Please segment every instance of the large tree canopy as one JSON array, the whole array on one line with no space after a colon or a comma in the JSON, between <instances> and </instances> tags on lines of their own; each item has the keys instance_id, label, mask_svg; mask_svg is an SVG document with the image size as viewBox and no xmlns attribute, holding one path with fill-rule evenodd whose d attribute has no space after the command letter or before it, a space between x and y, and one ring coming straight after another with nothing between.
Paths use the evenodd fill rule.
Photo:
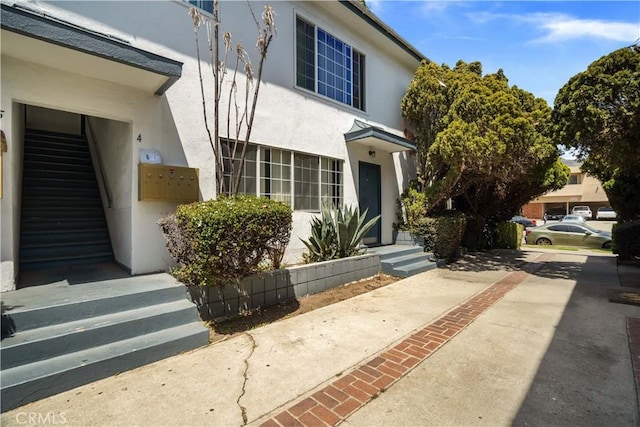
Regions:
<instances>
[{"instance_id":1,"label":"large tree canopy","mask_svg":"<svg viewBox=\"0 0 640 427\"><path fill-rule=\"evenodd\" d=\"M558 189L566 184L570 170L559 161L559 151L549 136L552 111L545 101L515 86L510 87L502 69L493 74L482 75L482 67L479 62L467 63L459 61L454 68L424 61L417 71L402 101L402 112L409 125L414 128L417 145L418 179L427 194L427 211L432 212L439 210L448 198L453 198L465 213L490 223L510 218L526 203L550 190Z\"/></svg>"},{"instance_id":2,"label":"large tree canopy","mask_svg":"<svg viewBox=\"0 0 640 427\"><path fill-rule=\"evenodd\" d=\"M621 220L630 220L640 217L640 45L617 50L595 61L584 71L571 78L561 89L556 97L553 115L554 131L554 138L559 143L576 150L577 156L584 161L582 170L596 177L602 182L610 202Z\"/></svg>"}]
</instances>

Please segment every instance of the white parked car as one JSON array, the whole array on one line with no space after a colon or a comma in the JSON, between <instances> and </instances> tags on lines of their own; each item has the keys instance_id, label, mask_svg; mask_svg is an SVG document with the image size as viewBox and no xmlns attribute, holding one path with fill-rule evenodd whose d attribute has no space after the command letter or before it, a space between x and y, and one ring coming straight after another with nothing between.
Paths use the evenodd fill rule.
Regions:
<instances>
[{"instance_id":1,"label":"white parked car","mask_svg":"<svg viewBox=\"0 0 640 427\"><path fill-rule=\"evenodd\" d=\"M586 219L591 219L592 217L592 213L591 209L587 206L574 206L571 213L575 215L579 215L585 218Z\"/></svg>"},{"instance_id":2,"label":"white parked car","mask_svg":"<svg viewBox=\"0 0 640 427\"><path fill-rule=\"evenodd\" d=\"M584 217L580 215L570 214L572 215L565 215L561 220L561 222L569 222L576 223L585 224L586 221Z\"/></svg>"},{"instance_id":3,"label":"white parked car","mask_svg":"<svg viewBox=\"0 0 640 427\"><path fill-rule=\"evenodd\" d=\"M615 211L610 207L601 207L597 209L596 218L597 220L610 219L616 219L617 215Z\"/></svg>"}]
</instances>

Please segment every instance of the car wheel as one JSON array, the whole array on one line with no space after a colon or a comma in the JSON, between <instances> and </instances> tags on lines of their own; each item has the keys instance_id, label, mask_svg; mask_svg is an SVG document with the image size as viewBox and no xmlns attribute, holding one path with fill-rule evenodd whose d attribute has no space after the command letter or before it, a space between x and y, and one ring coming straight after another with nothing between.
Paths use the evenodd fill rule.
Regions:
<instances>
[{"instance_id":1,"label":"car wheel","mask_svg":"<svg viewBox=\"0 0 640 427\"><path fill-rule=\"evenodd\" d=\"M602 246L603 249L611 249L612 243L610 240L609 242L605 242Z\"/></svg>"},{"instance_id":2,"label":"car wheel","mask_svg":"<svg viewBox=\"0 0 640 427\"><path fill-rule=\"evenodd\" d=\"M552 243L549 239L545 238L539 238L536 242L537 245L552 245Z\"/></svg>"}]
</instances>

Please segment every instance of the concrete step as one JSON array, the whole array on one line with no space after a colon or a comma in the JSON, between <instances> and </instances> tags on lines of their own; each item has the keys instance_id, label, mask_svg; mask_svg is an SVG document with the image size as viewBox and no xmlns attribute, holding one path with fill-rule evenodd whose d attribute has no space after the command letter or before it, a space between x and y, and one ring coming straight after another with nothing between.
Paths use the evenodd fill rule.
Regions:
<instances>
[{"instance_id":1,"label":"concrete step","mask_svg":"<svg viewBox=\"0 0 640 427\"><path fill-rule=\"evenodd\" d=\"M131 276L109 264L75 269L46 270L32 275L27 283L36 284L45 277L50 279L46 284L31 286L3 294L3 321L10 325L14 335L4 338L0 344L0 360L2 371L1 398L3 411L124 371L208 344L209 330L199 321L196 308L186 297L186 289L167 273Z\"/></svg>"},{"instance_id":2,"label":"concrete step","mask_svg":"<svg viewBox=\"0 0 640 427\"><path fill-rule=\"evenodd\" d=\"M420 252L397 256L389 257L384 259L381 263L386 264L392 268L400 267L401 266L415 263L421 261L432 261L434 256L430 253L420 251Z\"/></svg>"},{"instance_id":3,"label":"concrete step","mask_svg":"<svg viewBox=\"0 0 640 427\"><path fill-rule=\"evenodd\" d=\"M76 189L98 189L98 185L95 177L84 179L80 178L76 179L60 178L32 177L27 176L23 178L23 188L27 191L33 187L53 187L67 190L72 193Z\"/></svg>"},{"instance_id":4,"label":"concrete step","mask_svg":"<svg viewBox=\"0 0 640 427\"><path fill-rule=\"evenodd\" d=\"M410 255L415 254L422 254L424 250L421 246L393 245L383 246L373 248L369 248L368 253L374 253L379 255L381 262L390 259L402 256Z\"/></svg>"},{"instance_id":5,"label":"concrete step","mask_svg":"<svg viewBox=\"0 0 640 427\"><path fill-rule=\"evenodd\" d=\"M101 199L94 196L89 197L81 195L49 196L41 196L33 197L30 195L24 195L22 201L23 211L29 208L35 208L46 209L71 207L93 207L102 209Z\"/></svg>"},{"instance_id":6,"label":"concrete step","mask_svg":"<svg viewBox=\"0 0 640 427\"><path fill-rule=\"evenodd\" d=\"M105 221L103 217L97 218L81 218L77 217L73 218L36 218L34 219L23 217L22 222L21 232L35 233L39 231L46 232L59 232L79 230L102 229L106 229L105 225Z\"/></svg>"},{"instance_id":7,"label":"concrete step","mask_svg":"<svg viewBox=\"0 0 640 427\"><path fill-rule=\"evenodd\" d=\"M2 371L1 410L5 411L91 382L208 344L209 330L198 322L186 324L111 343L8 369Z\"/></svg>"},{"instance_id":8,"label":"concrete step","mask_svg":"<svg viewBox=\"0 0 640 427\"><path fill-rule=\"evenodd\" d=\"M60 242L25 245L20 248L20 261L25 262L42 261L73 257L79 257L104 253L109 253L111 250L110 242L107 238L106 240L98 240L75 242Z\"/></svg>"},{"instance_id":9,"label":"concrete step","mask_svg":"<svg viewBox=\"0 0 640 427\"><path fill-rule=\"evenodd\" d=\"M177 301L128 310L25 331L4 339L0 348L0 361L2 370L55 357L85 349L91 347L98 346L173 327L198 321L197 313L193 304L185 298Z\"/></svg>"},{"instance_id":10,"label":"concrete step","mask_svg":"<svg viewBox=\"0 0 640 427\"><path fill-rule=\"evenodd\" d=\"M33 329L85 319L138 308L180 300L186 298L186 292L183 285L172 283L154 283L155 275L145 277L136 277L136 286L129 288L127 284L130 278L117 279L113 280L75 285L74 289L58 294L46 295L42 297L38 294L42 286L16 291L20 295L14 295L10 292L3 295L3 303L8 307L15 307L3 313L14 326L17 333Z\"/></svg>"},{"instance_id":11,"label":"concrete step","mask_svg":"<svg viewBox=\"0 0 640 427\"><path fill-rule=\"evenodd\" d=\"M422 260L416 262L400 266L395 268L388 265L382 262L382 270L384 273L399 277L408 277L439 267L435 261Z\"/></svg>"},{"instance_id":12,"label":"concrete step","mask_svg":"<svg viewBox=\"0 0 640 427\"><path fill-rule=\"evenodd\" d=\"M60 230L49 230L23 231L20 236L21 240L21 249L33 245L60 244L69 243L74 243L90 241L108 241L109 237L106 227L98 227L96 228L83 228Z\"/></svg>"},{"instance_id":13,"label":"concrete step","mask_svg":"<svg viewBox=\"0 0 640 427\"><path fill-rule=\"evenodd\" d=\"M113 253L110 249L108 252L96 253L92 253L79 256L64 256L39 260L21 260L20 265L21 272L29 272L47 269L58 268L71 268L86 265L91 265L99 263L108 263L114 261Z\"/></svg>"}]
</instances>

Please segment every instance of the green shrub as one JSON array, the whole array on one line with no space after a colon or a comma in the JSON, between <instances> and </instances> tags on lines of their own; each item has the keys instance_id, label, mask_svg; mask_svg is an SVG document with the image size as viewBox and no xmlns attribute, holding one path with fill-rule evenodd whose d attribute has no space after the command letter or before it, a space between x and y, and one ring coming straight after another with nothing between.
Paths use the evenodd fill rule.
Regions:
<instances>
[{"instance_id":1,"label":"green shrub","mask_svg":"<svg viewBox=\"0 0 640 427\"><path fill-rule=\"evenodd\" d=\"M424 192L419 190L417 179L410 182L409 187L404 190L397 202L397 214L398 222L395 229L408 229L415 226L420 218L425 217L427 212L426 208L427 204L426 194Z\"/></svg>"},{"instance_id":2,"label":"green shrub","mask_svg":"<svg viewBox=\"0 0 640 427\"><path fill-rule=\"evenodd\" d=\"M634 221L624 222L616 225L612 232L613 238L613 251L618 254L620 259L633 259L640 258L640 220L636 220Z\"/></svg>"},{"instance_id":3,"label":"green shrub","mask_svg":"<svg viewBox=\"0 0 640 427\"><path fill-rule=\"evenodd\" d=\"M510 222L502 222L497 224L494 230L493 243L493 248L512 249L520 248L523 237L524 228L521 224Z\"/></svg>"},{"instance_id":4,"label":"green shrub","mask_svg":"<svg viewBox=\"0 0 640 427\"><path fill-rule=\"evenodd\" d=\"M279 268L290 237L292 217L291 208L283 203L253 196L234 196L208 201L179 206L174 214L162 219L158 223L165 235L169 252L180 265L171 271L177 279L188 285L222 286L257 272L267 262L274 268Z\"/></svg>"},{"instance_id":5,"label":"green shrub","mask_svg":"<svg viewBox=\"0 0 640 427\"><path fill-rule=\"evenodd\" d=\"M361 215L357 208L339 208L333 212L324 206L320 217L312 219L311 228L311 235L308 241L301 240L309 251L303 256L307 262L317 262L348 257L360 254L362 251L359 246L363 237L375 224L380 219L379 215L364 223L368 210Z\"/></svg>"},{"instance_id":6,"label":"green shrub","mask_svg":"<svg viewBox=\"0 0 640 427\"><path fill-rule=\"evenodd\" d=\"M462 239L465 228L466 217L463 214L456 211L452 211L441 215L433 217L424 217L417 220L415 225L410 230L414 235L423 237L425 251L432 252L439 258L450 260L455 258Z\"/></svg>"}]
</instances>

